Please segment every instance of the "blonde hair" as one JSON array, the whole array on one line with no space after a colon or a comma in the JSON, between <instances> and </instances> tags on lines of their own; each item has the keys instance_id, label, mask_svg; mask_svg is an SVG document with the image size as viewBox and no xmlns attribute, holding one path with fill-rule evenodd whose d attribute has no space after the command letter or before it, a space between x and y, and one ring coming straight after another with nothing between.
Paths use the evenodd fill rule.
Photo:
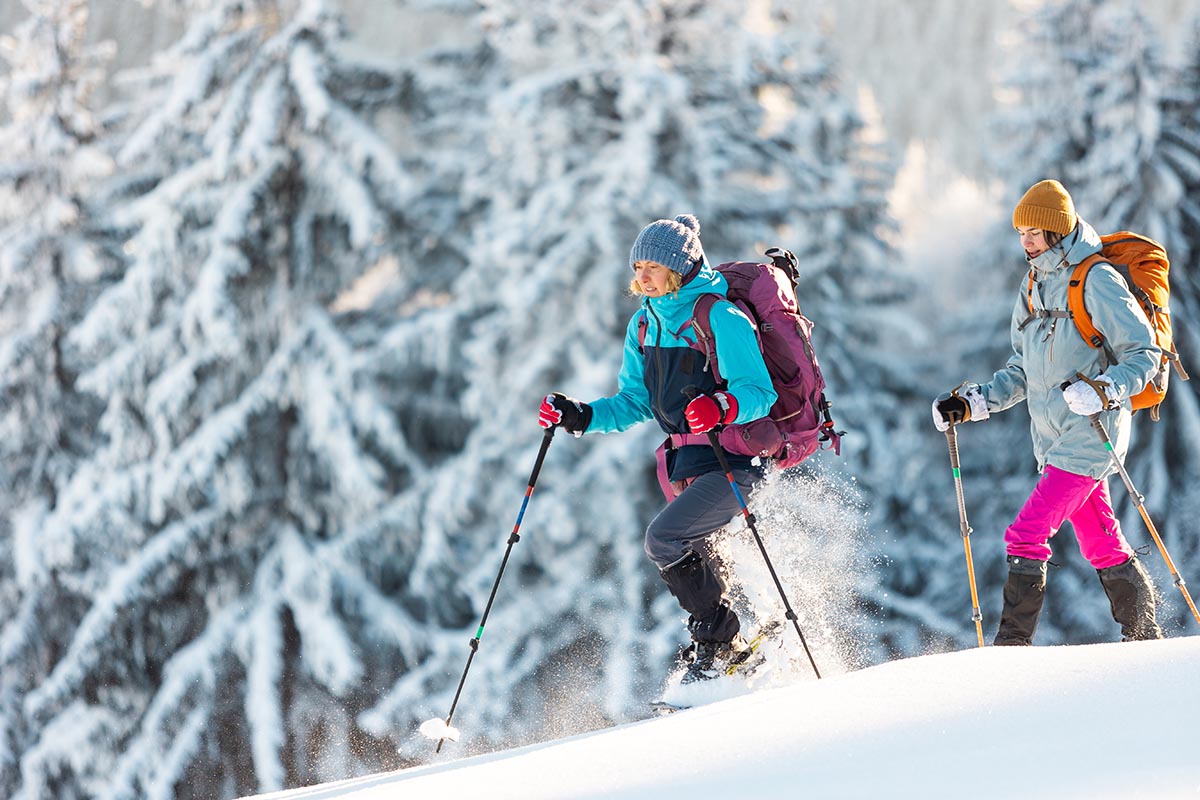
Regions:
<instances>
[{"instance_id":1,"label":"blonde hair","mask_svg":"<svg viewBox=\"0 0 1200 800\"><path fill-rule=\"evenodd\" d=\"M682 276L677 272L668 268L667 283L667 289L669 293L675 294L682 288L683 282ZM635 276L631 281L629 287L629 291L636 296L644 296L645 292L643 287ZM647 262L639 261L635 265L639 264Z\"/></svg>"}]
</instances>

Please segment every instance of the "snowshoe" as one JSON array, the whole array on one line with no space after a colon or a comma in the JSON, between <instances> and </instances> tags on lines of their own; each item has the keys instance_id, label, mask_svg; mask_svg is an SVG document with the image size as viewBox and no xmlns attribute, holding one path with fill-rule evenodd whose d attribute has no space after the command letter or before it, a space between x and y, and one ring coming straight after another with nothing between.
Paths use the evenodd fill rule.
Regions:
<instances>
[{"instance_id":1,"label":"snowshoe","mask_svg":"<svg viewBox=\"0 0 1200 800\"><path fill-rule=\"evenodd\" d=\"M684 668L678 678L670 678L663 697L650 703L651 709L657 715L666 714L743 693L751 689L747 680L764 666L765 659L758 649L781 628L779 623L772 622L762 628L747 642L739 633L731 643L693 643L683 651L681 661ZM737 681L729 681L729 677L737 677Z\"/></svg>"},{"instance_id":2,"label":"snowshoe","mask_svg":"<svg viewBox=\"0 0 1200 800\"><path fill-rule=\"evenodd\" d=\"M726 675L732 675L736 674L746 676L754 673L765 664L766 659L761 650L763 645L775 636L783 627L782 622L772 621L762 627L747 644L747 648L739 654L738 658L730 660L726 668Z\"/></svg>"},{"instance_id":3,"label":"snowshoe","mask_svg":"<svg viewBox=\"0 0 1200 800\"><path fill-rule=\"evenodd\" d=\"M685 671L680 682L686 684L717 678L723 673L729 674L736 665L745 661L752 654L751 646L738 632L730 643L693 642L684 652L683 661L685 665Z\"/></svg>"}]
</instances>

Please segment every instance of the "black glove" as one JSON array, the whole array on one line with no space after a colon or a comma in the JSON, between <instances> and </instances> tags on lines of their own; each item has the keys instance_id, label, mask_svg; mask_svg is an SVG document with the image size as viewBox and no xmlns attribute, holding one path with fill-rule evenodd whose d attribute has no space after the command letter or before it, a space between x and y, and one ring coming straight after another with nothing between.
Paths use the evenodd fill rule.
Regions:
<instances>
[{"instance_id":1,"label":"black glove","mask_svg":"<svg viewBox=\"0 0 1200 800\"><path fill-rule=\"evenodd\" d=\"M938 396L933 403L933 413L935 427L944 432L949 428L950 424L959 424L970 419L970 407L966 400L958 395L947 392Z\"/></svg>"},{"instance_id":2,"label":"black glove","mask_svg":"<svg viewBox=\"0 0 1200 800\"><path fill-rule=\"evenodd\" d=\"M590 424L593 413L592 408L587 404L558 392L554 392L545 396L539 409L539 425L544 428L559 426L577 436L582 435Z\"/></svg>"},{"instance_id":3,"label":"black glove","mask_svg":"<svg viewBox=\"0 0 1200 800\"><path fill-rule=\"evenodd\" d=\"M979 384L964 382L949 392L941 394L933 401L932 412L934 425L939 431L946 432L952 424L957 424L969 421L974 422L982 422L989 418L990 414L986 399Z\"/></svg>"}]
</instances>

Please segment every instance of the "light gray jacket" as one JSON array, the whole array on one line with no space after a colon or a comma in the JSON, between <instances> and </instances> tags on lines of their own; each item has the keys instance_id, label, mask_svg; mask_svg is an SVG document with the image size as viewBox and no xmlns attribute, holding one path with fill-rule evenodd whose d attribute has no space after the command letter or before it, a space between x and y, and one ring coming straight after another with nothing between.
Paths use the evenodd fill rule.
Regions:
<instances>
[{"instance_id":1,"label":"light gray jacket","mask_svg":"<svg viewBox=\"0 0 1200 800\"><path fill-rule=\"evenodd\" d=\"M1119 456L1124 458L1128 444L1131 413L1128 398L1140 391L1154 374L1161 357L1150 326L1122 277L1108 264L1098 264L1089 271L1084 292L1085 303L1095 326L1107 340L1118 362L1104 369L1103 351L1087 346L1071 319L1042 317L1022 326L1029 317L1028 275L1023 273L1011 321L1012 358L981 389L991 411L1002 411L1026 399L1031 421L1031 434L1040 472L1049 464L1066 471L1102 479L1115 472L1108 454L1087 417L1073 413L1066 404L1060 386L1079 372L1092 379L1103 372L1115 385L1122 407L1100 415ZM1100 238L1089 224L1080 219L1076 228L1062 242L1029 262L1035 278L1032 295L1034 309L1066 311L1068 285L1073 267L1101 249Z\"/></svg>"}]
</instances>

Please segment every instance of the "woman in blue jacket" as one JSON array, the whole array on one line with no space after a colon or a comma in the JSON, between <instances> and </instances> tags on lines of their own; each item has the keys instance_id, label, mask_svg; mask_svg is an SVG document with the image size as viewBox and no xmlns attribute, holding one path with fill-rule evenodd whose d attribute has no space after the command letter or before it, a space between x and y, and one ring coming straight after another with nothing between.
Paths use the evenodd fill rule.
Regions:
<instances>
[{"instance_id":1,"label":"woman in blue jacket","mask_svg":"<svg viewBox=\"0 0 1200 800\"><path fill-rule=\"evenodd\" d=\"M706 261L695 216L681 215L672 220L658 220L642 229L631 250L629 264L634 274L630 288L643 302L628 324L616 395L584 403L557 392L547 395L540 406L539 423L545 428L558 425L575 434L620 432L654 418L668 437L664 466L673 498L645 530L645 551L684 610L689 613L688 628L692 638L685 682L717 676L722 664L739 661L749 654L738 619L725 596L726 584L706 551L706 540L741 510L705 434L719 425L747 422L766 416L777 399L750 320L730 302L720 300L709 315L724 383L718 385L701 352L691 346L696 338L691 326L694 302L705 293L726 294L726 279ZM755 458L728 453L729 465L744 497L763 471ZM694 386L695 398L689 399L684 390Z\"/></svg>"}]
</instances>

